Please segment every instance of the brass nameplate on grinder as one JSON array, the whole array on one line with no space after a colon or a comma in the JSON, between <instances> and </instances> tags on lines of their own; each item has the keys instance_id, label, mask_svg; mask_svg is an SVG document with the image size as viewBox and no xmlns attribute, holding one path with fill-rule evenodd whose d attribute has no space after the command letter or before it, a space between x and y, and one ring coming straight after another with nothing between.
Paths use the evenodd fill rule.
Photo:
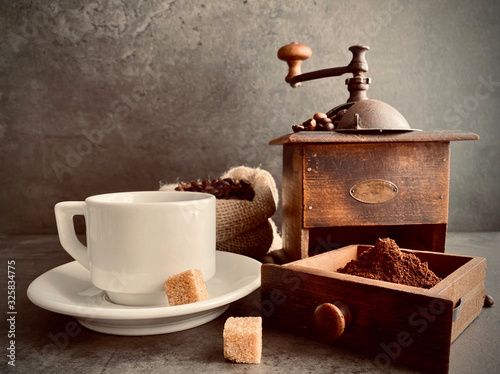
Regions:
<instances>
[{"instance_id":1,"label":"brass nameplate on grinder","mask_svg":"<svg viewBox=\"0 0 500 374\"><path fill-rule=\"evenodd\" d=\"M386 180L376 179L372 179L366 180L356 183L353 187L351 187L349 192L352 197L358 201L365 203L380 203L388 201L394 197L398 192L398 188L395 184L391 182Z\"/></svg>"}]
</instances>

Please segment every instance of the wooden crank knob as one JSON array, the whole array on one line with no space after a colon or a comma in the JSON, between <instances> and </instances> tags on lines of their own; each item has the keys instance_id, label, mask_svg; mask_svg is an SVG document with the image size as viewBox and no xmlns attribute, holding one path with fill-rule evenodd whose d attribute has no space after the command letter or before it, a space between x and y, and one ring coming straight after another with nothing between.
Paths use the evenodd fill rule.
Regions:
<instances>
[{"instance_id":1,"label":"wooden crank knob","mask_svg":"<svg viewBox=\"0 0 500 374\"><path fill-rule=\"evenodd\" d=\"M295 76L302 74L301 69L302 62L312 56L312 51L310 47L296 42L293 42L289 44L284 46L279 49L277 55L279 59L287 62L289 69L288 74L285 79L287 83ZM299 82L292 86L297 87L302 84Z\"/></svg>"},{"instance_id":2,"label":"wooden crank knob","mask_svg":"<svg viewBox=\"0 0 500 374\"><path fill-rule=\"evenodd\" d=\"M351 321L351 314L349 309L345 304L340 301L337 301L333 303L323 303L317 307L314 313L314 319L317 328L325 332L332 339L336 339L342 335L346 327Z\"/></svg>"}]
</instances>

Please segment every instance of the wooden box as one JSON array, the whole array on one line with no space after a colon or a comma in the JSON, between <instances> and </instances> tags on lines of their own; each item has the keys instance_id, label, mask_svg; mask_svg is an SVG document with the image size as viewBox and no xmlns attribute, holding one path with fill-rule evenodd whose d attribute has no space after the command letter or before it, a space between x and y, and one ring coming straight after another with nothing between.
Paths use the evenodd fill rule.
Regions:
<instances>
[{"instance_id":1,"label":"wooden box","mask_svg":"<svg viewBox=\"0 0 500 374\"><path fill-rule=\"evenodd\" d=\"M484 280L486 272L486 260L482 258L404 249L401 251L413 253L428 265L443 280L431 289L425 289L338 273L337 269L344 266L369 247L358 245L350 245L339 249L283 265L266 264L262 265L261 306L265 323L280 329L368 355L372 358L375 368L386 370L393 361L435 373L447 373L449 367L450 345L480 313L484 299Z\"/></svg>"},{"instance_id":2,"label":"wooden box","mask_svg":"<svg viewBox=\"0 0 500 374\"><path fill-rule=\"evenodd\" d=\"M301 132L287 135L271 141L271 145L283 145L282 220L283 249L290 260L298 260L322 252L350 244L373 243L380 237L391 237L403 247L444 253L448 216L450 158L450 141L479 139L476 134L453 131L421 131L423 132L363 134L324 132Z\"/></svg>"}]
</instances>

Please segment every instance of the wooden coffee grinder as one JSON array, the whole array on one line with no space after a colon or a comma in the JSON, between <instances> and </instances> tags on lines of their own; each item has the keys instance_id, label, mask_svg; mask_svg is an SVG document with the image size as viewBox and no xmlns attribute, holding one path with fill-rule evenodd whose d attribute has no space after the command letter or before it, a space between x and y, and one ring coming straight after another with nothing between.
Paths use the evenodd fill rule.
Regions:
<instances>
[{"instance_id":1,"label":"wooden coffee grinder","mask_svg":"<svg viewBox=\"0 0 500 374\"><path fill-rule=\"evenodd\" d=\"M319 253L352 244L372 244L380 237L391 237L400 247L444 253L448 218L450 158L450 141L477 140L479 135L460 131L422 131L411 128L403 116L393 107L383 102L366 98L371 79L364 76L369 69L365 56L370 47L360 45L349 47L354 56L348 66L332 68L301 74L301 62L311 56L310 47L293 42L278 50L278 57L289 64L289 72L285 80L294 88L302 82L321 78L352 74L345 82L350 95L346 103L337 106L327 112L322 126L311 121L293 128L295 132L270 141L271 145L283 145L282 212L283 250L290 261L306 258Z\"/></svg>"}]
</instances>

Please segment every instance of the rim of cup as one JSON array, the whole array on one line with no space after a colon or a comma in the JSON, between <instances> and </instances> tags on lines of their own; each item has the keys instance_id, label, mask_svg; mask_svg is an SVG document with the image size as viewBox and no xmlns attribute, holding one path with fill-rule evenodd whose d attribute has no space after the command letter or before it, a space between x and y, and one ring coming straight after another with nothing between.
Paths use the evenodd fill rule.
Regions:
<instances>
[{"instance_id":1,"label":"rim of cup","mask_svg":"<svg viewBox=\"0 0 500 374\"><path fill-rule=\"evenodd\" d=\"M127 192L117 192L94 195L86 198L85 202L97 204L106 204L117 205L126 203L128 205L141 205L158 204L187 205L197 201L215 199L213 195L205 192L185 191L131 191ZM164 196L165 200L156 198L158 196ZM177 199L170 199L174 194ZM137 196L141 196L141 199L135 200ZM181 196L181 200L177 198ZM129 195L128 199L125 197Z\"/></svg>"}]
</instances>

